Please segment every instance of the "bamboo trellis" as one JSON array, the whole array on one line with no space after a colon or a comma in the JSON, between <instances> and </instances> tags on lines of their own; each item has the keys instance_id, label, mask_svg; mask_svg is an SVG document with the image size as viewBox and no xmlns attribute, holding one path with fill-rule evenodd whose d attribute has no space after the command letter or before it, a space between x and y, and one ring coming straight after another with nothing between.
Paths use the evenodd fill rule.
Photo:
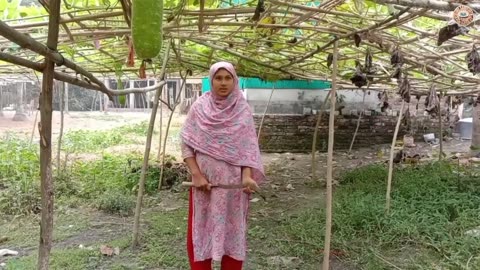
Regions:
<instances>
[{"instance_id":1,"label":"bamboo trellis","mask_svg":"<svg viewBox=\"0 0 480 270\"><path fill-rule=\"evenodd\" d=\"M237 65L238 73L243 76L258 76L269 81L282 78L309 79L329 79L331 72L325 63L335 41L339 41L339 67L338 88L354 88L349 78L355 67L354 60L363 60L367 47L373 51L373 63L378 69L371 86L394 91L397 83L390 76L393 70L389 62L389 55L395 46L399 45L405 57L405 70L409 71L414 94L426 94L431 83L436 82L447 95L478 93L480 79L469 72L464 58L480 35L473 23L468 34L456 36L439 46L435 45L439 30L451 20L451 11L461 4L437 0L422 1L404 0L382 0L362 1L328 0L318 4L308 1L264 0L264 10L254 17L257 1L252 1L242 4L233 4L240 1L212 1L200 12L198 6L189 5L189 1L171 1L175 6L165 6L164 37L174 39L174 50L181 62L171 62L167 68L168 72L177 72L182 69L189 69L198 74L205 74L210 62L227 59ZM57 63L55 78L112 95L117 93L108 90L96 77L117 75L119 70L128 76L137 76L140 60L130 67L125 64L129 53L131 0L123 0L109 7L102 4L80 7L62 5L60 16L59 42L58 51L52 51L43 45L47 39L48 13L43 16L21 17L0 22L0 34L5 38L0 38L0 75L12 77L32 74L26 67L38 71L42 70L41 61L45 56ZM362 41L359 47L354 46L353 36L360 36ZM40 0L39 4L49 11L48 2ZM469 4L476 11L480 10L480 4ZM198 24L201 20L203 31L199 32ZM156 59L155 65L160 67L161 59Z\"/></svg>"},{"instance_id":2,"label":"bamboo trellis","mask_svg":"<svg viewBox=\"0 0 480 270\"><path fill-rule=\"evenodd\" d=\"M363 61L367 49L373 52L373 62L377 72L372 75L374 82L369 84L369 89L396 90L398 84L390 77L394 70L390 63L390 53L399 46L404 56L404 72L408 72L415 95L426 94L431 83L439 84L442 95L457 95L478 94L480 79L469 72L464 58L480 36L473 22L469 32L452 38L438 46L437 42L438 30L451 20L451 11L458 7L459 3L436 0L375 0L365 1L326 0L318 5L311 1L261 0L238 4L225 1L212 1L212 6L205 6L206 1L200 0L201 8L189 4L188 0L179 0L165 10L164 39L171 39L172 51L162 51L163 59L153 59L152 70L173 53L176 61L162 67L162 71L176 72L187 70L203 75L213 61L226 60L233 62L240 76L258 76L269 81L282 78L299 79L331 79L333 83L331 98L333 112L335 101L335 89L353 88L349 79L355 67L355 60ZM101 4L78 8L60 0L38 0L45 12L45 16L24 17L0 21L0 75L10 79L21 76L30 76L33 71L43 72L42 91L40 99L41 122L39 123L42 196L42 213L38 263L37 269L47 269L52 241L53 215L53 187L51 171L51 150L52 84L55 79L104 93L111 98L115 95L156 90L165 84L163 73L157 85L142 89L114 90L108 88L99 77L122 74L137 74L140 62L126 64L131 42L131 0L120 0L112 6ZM331 205L332 197L333 114L331 112L329 123L329 147L327 179L327 221L323 269L328 269L332 213ZM138 226L143 191L141 187L138 196L134 242L138 241ZM155 113L153 109L146 152L149 153ZM327 63L329 55L333 55L333 75ZM389 208L391 172L388 179L387 198ZM469 4L476 11L480 11L480 4ZM143 168L143 179L148 158L147 153Z\"/></svg>"}]
</instances>

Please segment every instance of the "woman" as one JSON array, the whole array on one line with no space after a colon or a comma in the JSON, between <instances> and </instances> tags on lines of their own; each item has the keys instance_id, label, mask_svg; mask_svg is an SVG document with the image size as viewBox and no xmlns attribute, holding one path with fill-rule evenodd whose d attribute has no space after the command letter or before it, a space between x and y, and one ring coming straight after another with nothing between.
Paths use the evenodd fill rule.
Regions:
<instances>
[{"instance_id":1,"label":"woman","mask_svg":"<svg viewBox=\"0 0 480 270\"><path fill-rule=\"evenodd\" d=\"M212 65L209 75L211 91L200 97L192 106L181 132L182 142L182 155L190 171L194 187L190 191L187 243L187 247L191 270L212 270L212 260L221 261L221 270L240 270L246 255L247 215L249 203L249 193L253 192L258 188L258 184L265 179L252 113L239 88L237 75L232 64L225 62L220 62ZM233 189L211 188L215 184L239 185L243 184L244 189Z\"/></svg>"}]
</instances>

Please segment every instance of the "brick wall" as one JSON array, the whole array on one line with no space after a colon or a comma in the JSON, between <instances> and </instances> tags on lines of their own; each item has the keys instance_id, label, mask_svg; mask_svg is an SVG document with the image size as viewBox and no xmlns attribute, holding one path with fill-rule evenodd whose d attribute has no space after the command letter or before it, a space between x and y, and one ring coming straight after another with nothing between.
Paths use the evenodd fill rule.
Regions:
<instances>
[{"instance_id":1,"label":"brick wall","mask_svg":"<svg viewBox=\"0 0 480 270\"><path fill-rule=\"evenodd\" d=\"M260 146L263 152L307 152L311 151L314 130L317 119L317 115L266 115L263 125L260 138ZM358 133L355 141L354 148L363 147L369 147L378 144L391 143L397 119L396 115L363 115L360 124ZM358 115L336 115L335 120L335 138L334 149L348 149L355 131L357 123ZM415 137L415 141L423 140L423 134L428 133L435 133L438 138L438 129L439 123L438 119L430 119L430 116L422 116L411 117L411 125ZM326 151L328 142L328 129L329 113L324 113L322 117L322 121L319 129L317 141L317 150L322 151ZM262 116L256 114L254 118L258 129ZM402 125L398 138L401 139L406 132L405 126ZM448 122L444 118L444 127L447 131L452 124Z\"/></svg>"}]
</instances>

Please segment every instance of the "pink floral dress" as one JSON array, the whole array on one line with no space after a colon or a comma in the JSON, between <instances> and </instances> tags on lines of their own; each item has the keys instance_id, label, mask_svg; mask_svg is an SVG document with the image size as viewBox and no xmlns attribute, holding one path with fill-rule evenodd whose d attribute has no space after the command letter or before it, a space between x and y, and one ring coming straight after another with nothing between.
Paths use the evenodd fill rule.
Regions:
<instances>
[{"instance_id":1,"label":"pink floral dress","mask_svg":"<svg viewBox=\"0 0 480 270\"><path fill-rule=\"evenodd\" d=\"M209 192L200 191L193 188L193 237L194 255L195 261L203 261L211 258L216 261L220 261L225 254L236 260L244 261L246 256L247 215L249 204L249 195L244 193L242 189L228 189L214 188ZM194 150L183 142L182 145L182 156L184 159L190 157L195 157L200 170L211 184L241 184L241 167L235 166L202 153Z\"/></svg>"}]
</instances>

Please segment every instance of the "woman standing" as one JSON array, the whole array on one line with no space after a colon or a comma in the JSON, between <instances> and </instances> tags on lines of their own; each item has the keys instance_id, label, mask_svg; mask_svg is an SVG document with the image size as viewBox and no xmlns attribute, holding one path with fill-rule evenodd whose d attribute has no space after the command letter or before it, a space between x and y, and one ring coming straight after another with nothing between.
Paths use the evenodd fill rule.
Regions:
<instances>
[{"instance_id":1,"label":"woman standing","mask_svg":"<svg viewBox=\"0 0 480 270\"><path fill-rule=\"evenodd\" d=\"M182 155L191 173L194 186L190 192L187 240L187 248L190 264L192 270L212 270L212 260L221 261L221 270L241 270L246 256L247 215L249 204L249 193L253 192L258 188L258 184L265 179L252 113L239 88L239 82L233 65L226 62L219 62L211 66L209 75L211 91L202 96L192 105L181 133L182 141ZM243 184L244 189L232 189L210 188L216 184L234 185Z\"/></svg>"}]
</instances>

